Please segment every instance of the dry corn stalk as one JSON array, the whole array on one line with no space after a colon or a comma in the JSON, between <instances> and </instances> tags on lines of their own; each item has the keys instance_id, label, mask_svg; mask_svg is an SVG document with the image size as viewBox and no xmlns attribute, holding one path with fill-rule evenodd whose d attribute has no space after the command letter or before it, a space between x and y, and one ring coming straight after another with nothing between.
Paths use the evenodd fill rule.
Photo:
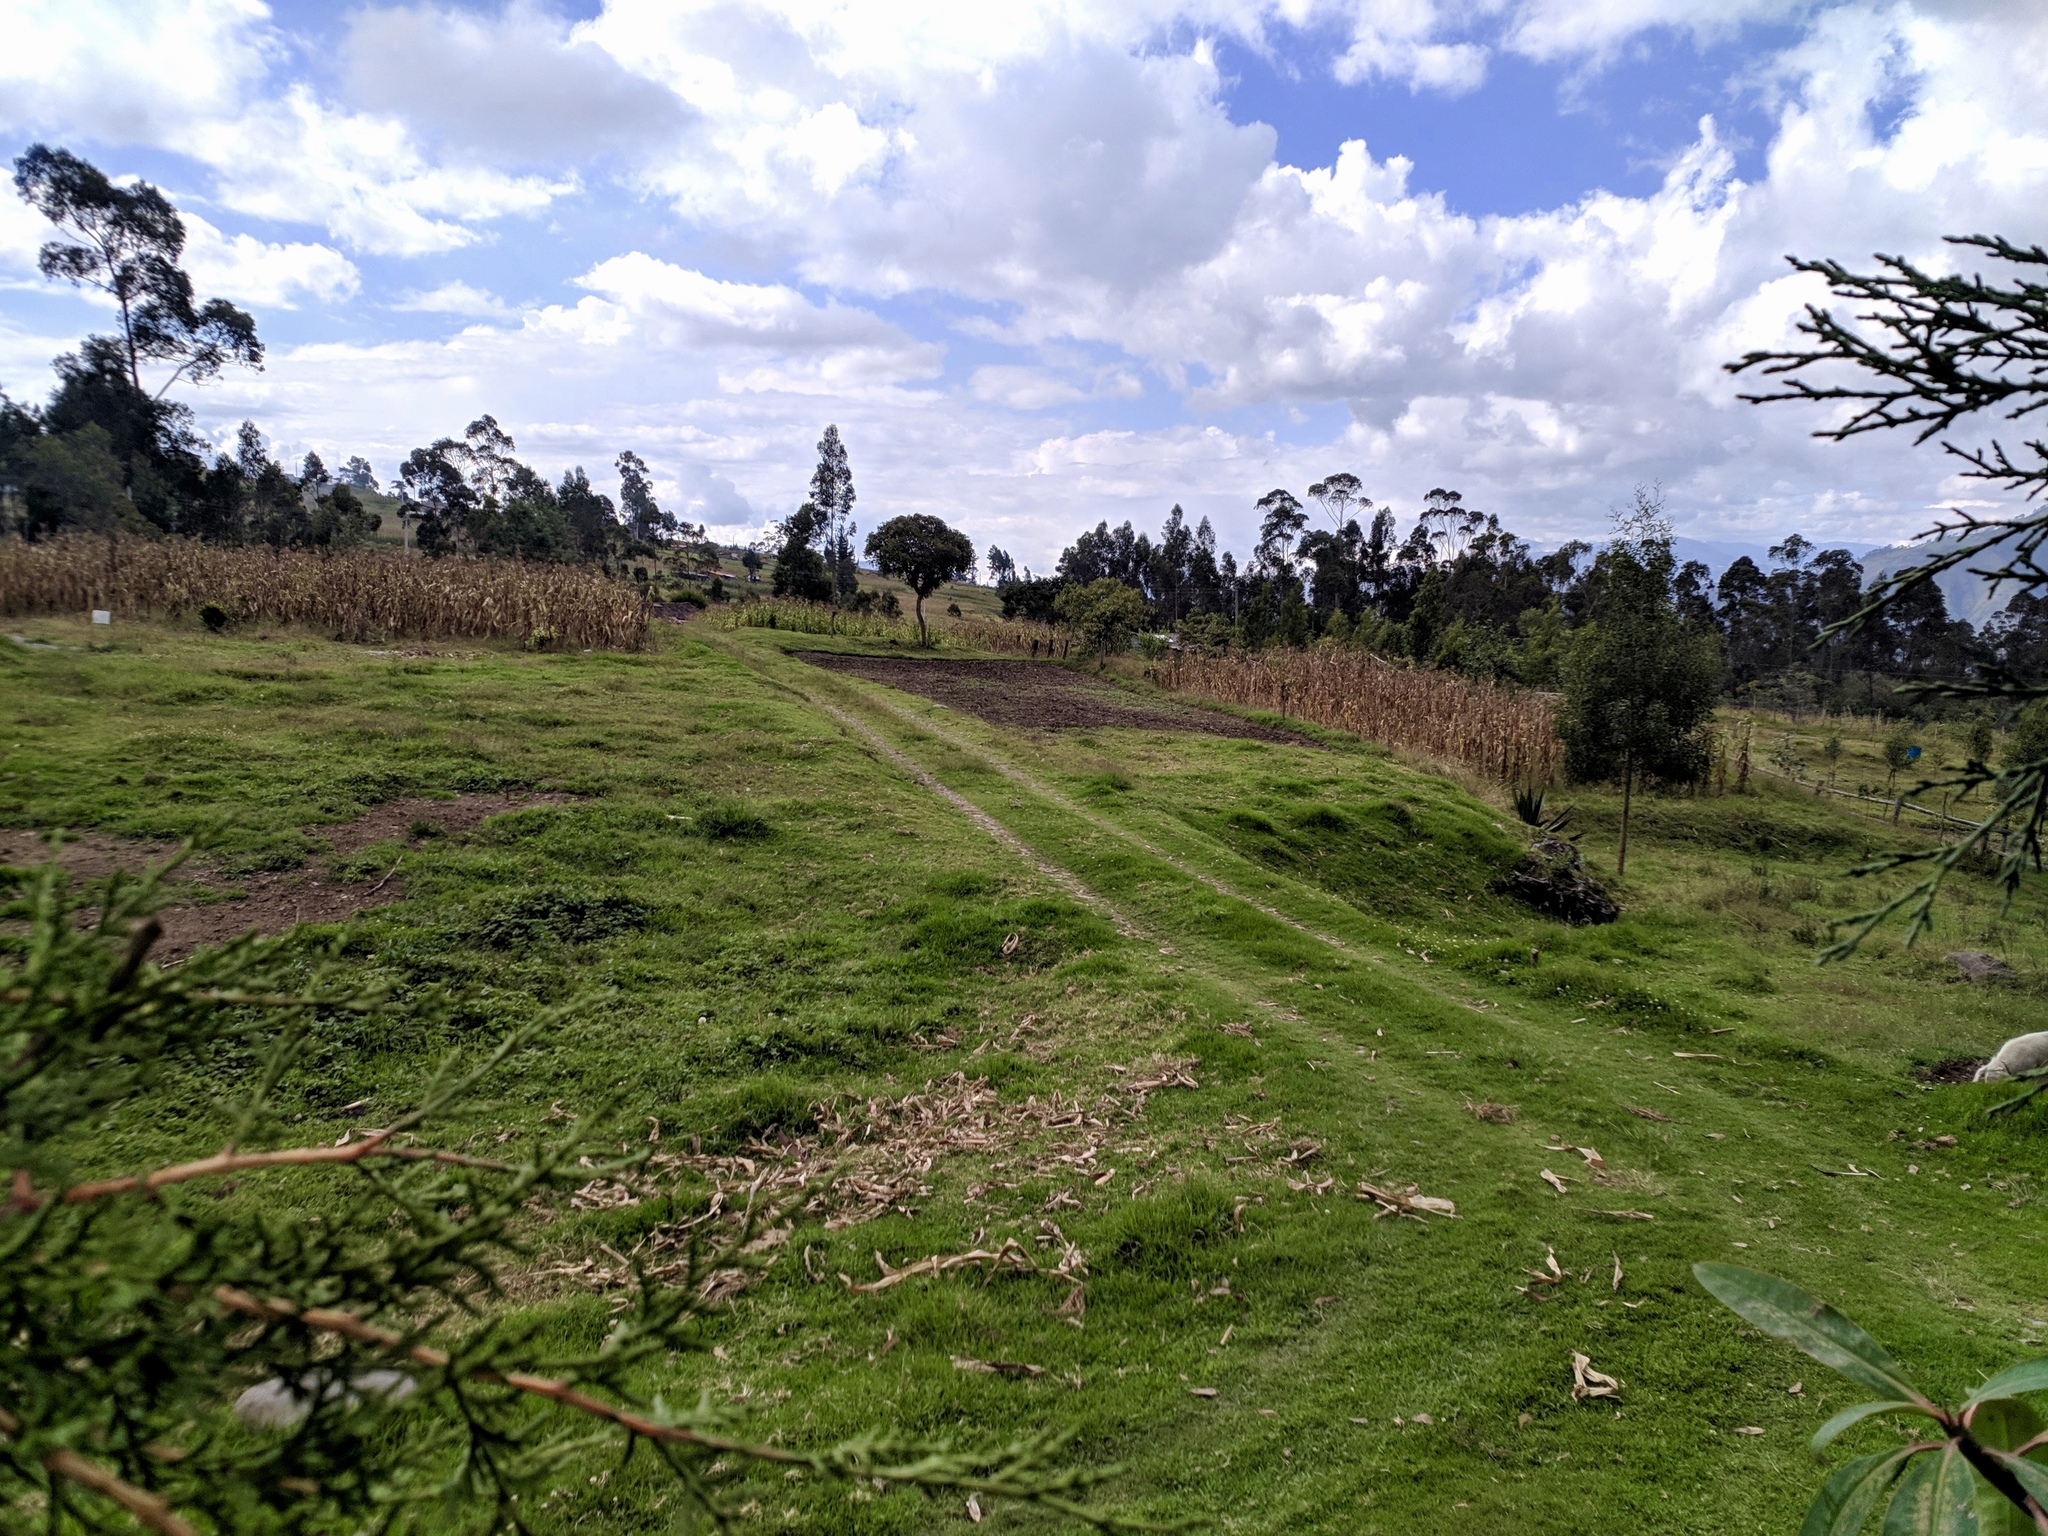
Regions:
<instances>
[{"instance_id":1,"label":"dry corn stalk","mask_svg":"<svg viewBox=\"0 0 2048 1536\"><path fill-rule=\"evenodd\" d=\"M1541 693L1501 687L1440 670L1396 664L1366 651L1327 645L1304 651L1274 649L1250 655L1206 657L1176 652L1147 671L1162 687L1248 708L1270 710L1468 766L1501 782L1546 784L1557 778L1562 760L1551 697Z\"/></svg>"},{"instance_id":2,"label":"dry corn stalk","mask_svg":"<svg viewBox=\"0 0 2048 1536\"><path fill-rule=\"evenodd\" d=\"M648 617L640 588L590 567L478 559L424 559L367 549L328 552L217 545L186 539L67 535L33 542L0 537L0 614L79 613L99 607L123 616L158 615L176 619L213 603L233 622L292 623L356 643L393 638L506 638L569 649L635 650L644 643Z\"/></svg>"}]
</instances>

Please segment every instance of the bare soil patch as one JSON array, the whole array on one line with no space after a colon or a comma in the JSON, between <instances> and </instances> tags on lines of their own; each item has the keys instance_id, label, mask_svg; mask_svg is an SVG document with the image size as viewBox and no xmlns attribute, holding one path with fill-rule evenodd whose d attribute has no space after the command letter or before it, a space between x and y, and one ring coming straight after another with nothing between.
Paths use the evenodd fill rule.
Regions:
<instances>
[{"instance_id":1,"label":"bare soil patch","mask_svg":"<svg viewBox=\"0 0 2048 1536\"><path fill-rule=\"evenodd\" d=\"M1928 1064L1917 1065L1913 1070L1913 1076L1922 1083L1933 1085L1944 1085L1972 1082L1975 1071L1985 1064L1985 1057L1950 1057Z\"/></svg>"},{"instance_id":2,"label":"bare soil patch","mask_svg":"<svg viewBox=\"0 0 2048 1536\"><path fill-rule=\"evenodd\" d=\"M1296 745L1314 745L1307 737L1250 722L1220 711L1169 702L1139 700L1105 682L1053 663L999 660L947 660L861 655L809 651L794 653L815 666L891 686L971 714L998 726L1031 730L1070 730L1108 728L1189 732Z\"/></svg>"},{"instance_id":3,"label":"bare soil patch","mask_svg":"<svg viewBox=\"0 0 2048 1536\"><path fill-rule=\"evenodd\" d=\"M173 887L173 903L158 913L165 933L153 955L160 961L180 959L198 947L223 942L253 930L268 935L282 934L300 923L331 924L404 898L400 859L382 874L351 880L338 877L335 861L372 844L396 840L416 849L471 832L489 817L529 806L569 799L561 793L499 794L471 793L448 799L407 798L380 803L352 821L305 828L308 835L328 842L333 855L301 870L260 872L238 877L223 875L204 854L186 863ZM59 850L59 862L78 880L99 880L119 870L139 871L176 853L176 844L88 832L68 839ZM39 865L49 859L49 845L34 831L0 829L0 862L18 867Z\"/></svg>"}]
</instances>

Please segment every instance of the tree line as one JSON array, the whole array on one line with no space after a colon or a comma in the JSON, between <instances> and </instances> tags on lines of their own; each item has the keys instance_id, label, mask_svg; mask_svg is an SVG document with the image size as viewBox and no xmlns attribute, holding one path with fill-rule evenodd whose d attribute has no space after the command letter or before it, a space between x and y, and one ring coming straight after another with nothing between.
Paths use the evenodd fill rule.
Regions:
<instances>
[{"instance_id":1,"label":"tree line","mask_svg":"<svg viewBox=\"0 0 2048 1536\"><path fill-rule=\"evenodd\" d=\"M1192 526L1175 505L1156 536L1102 521L1063 551L1052 575L1037 576L996 546L985 557L1009 617L1056 623L1063 594L1108 580L1137 595L1132 621L1202 650L1339 642L1488 680L1549 689L1563 687L1572 641L1610 606L1617 566L1614 552L1577 539L1543 554L1453 489L1432 489L1405 532L1393 508L1373 503L1356 475L1338 472L1308 487L1305 499L1278 487L1259 499L1259 538L1244 561L1219 546L1207 517ZM1858 559L1844 548L1821 549L1797 533L1769 549L1764 565L1745 554L1715 577L1704 562L1668 560L1663 591L1679 618L1719 641L1721 695L1796 710L1895 712L1926 706L1901 692L1908 684L1957 680L1987 666L2037 673L2048 658L2048 599L2024 591L1981 630L1950 614L1938 585L1918 583L1859 626L1839 629L1871 599ZM1624 516L1661 502L1649 487Z\"/></svg>"},{"instance_id":2,"label":"tree line","mask_svg":"<svg viewBox=\"0 0 2048 1536\"><path fill-rule=\"evenodd\" d=\"M173 534L224 543L332 549L362 543L380 532L383 516L365 498L381 489L370 463L355 455L333 471L312 451L294 469L273 458L256 423L243 421L231 448L217 450L196 430L191 406L171 396L175 387L209 382L231 366L261 370L266 354L253 316L224 299L200 299L184 263L186 229L173 204L150 182L119 185L93 164L62 149L36 144L13 162L18 194L62 233L38 252L41 273L106 296L117 322L111 333L90 335L54 362L58 382L44 406L21 404L0 393L0 530L32 539L67 531ZM705 544L705 530L660 509L647 463L631 450L617 455L618 499L598 491L580 466L553 484L514 457L513 439L487 413L470 424L461 438L444 437L409 453L390 488L403 536L427 555L466 553L549 561L610 563Z\"/></svg>"}]
</instances>

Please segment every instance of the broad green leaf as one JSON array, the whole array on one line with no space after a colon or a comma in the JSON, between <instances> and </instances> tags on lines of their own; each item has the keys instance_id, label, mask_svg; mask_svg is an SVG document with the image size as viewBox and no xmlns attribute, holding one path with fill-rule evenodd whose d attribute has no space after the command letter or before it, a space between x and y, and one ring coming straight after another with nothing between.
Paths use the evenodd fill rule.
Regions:
<instances>
[{"instance_id":1,"label":"broad green leaf","mask_svg":"<svg viewBox=\"0 0 2048 1536\"><path fill-rule=\"evenodd\" d=\"M1979 1536L1974 1504L1975 1474L1952 1444L1916 1457L1898 1483L1883 1528L1883 1536Z\"/></svg>"},{"instance_id":2,"label":"broad green leaf","mask_svg":"<svg viewBox=\"0 0 2048 1536\"><path fill-rule=\"evenodd\" d=\"M1928 1405L1928 1400L1907 1382L1902 1366L1873 1338L1839 1312L1790 1283L1742 1267L1718 1263L1695 1264L1694 1275L1715 1298L1766 1333L1786 1341L1823 1364L1889 1398Z\"/></svg>"},{"instance_id":3,"label":"broad green leaf","mask_svg":"<svg viewBox=\"0 0 2048 1536\"><path fill-rule=\"evenodd\" d=\"M1817 1456L1839 1435L1863 1420L1879 1413L1899 1411L1920 1412L1918 1405L1904 1400L1866 1402L1853 1406L1835 1415L1818 1430L1810 1443L1810 1448Z\"/></svg>"},{"instance_id":4,"label":"broad green leaf","mask_svg":"<svg viewBox=\"0 0 2048 1536\"><path fill-rule=\"evenodd\" d=\"M1910 1455L1916 1454L1906 1449L1863 1456L1844 1465L1830 1478L1810 1507L1801 1528L1801 1536L1857 1536Z\"/></svg>"},{"instance_id":5,"label":"broad green leaf","mask_svg":"<svg viewBox=\"0 0 2048 1536\"><path fill-rule=\"evenodd\" d=\"M2002 1371L1984 1383L1965 1400L1964 1407L1995 1397L2010 1397L2025 1393L2048 1391L2048 1359L2025 1362Z\"/></svg>"},{"instance_id":6,"label":"broad green leaf","mask_svg":"<svg viewBox=\"0 0 2048 1536\"><path fill-rule=\"evenodd\" d=\"M2014 1398L2002 1397L1979 1402L1970 1414L1969 1427L1974 1438L1988 1447L1998 1450L2013 1450L2042 1432L2044 1425L2042 1417L2031 1405Z\"/></svg>"},{"instance_id":7,"label":"broad green leaf","mask_svg":"<svg viewBox=\"0 0 2048 1536\"><path fill-rule=\"evenodd\" d=\"M2048 1508L2048 1465L2035 1459L2037 1453L2021 1458L2000 1451L1994 1453L2002 1465L2012 1472L2025 1490L2044 1508ZM2035 1528L2029 1524L2021 1528L2030 1531Z\"/></svg>"}]
</instances>

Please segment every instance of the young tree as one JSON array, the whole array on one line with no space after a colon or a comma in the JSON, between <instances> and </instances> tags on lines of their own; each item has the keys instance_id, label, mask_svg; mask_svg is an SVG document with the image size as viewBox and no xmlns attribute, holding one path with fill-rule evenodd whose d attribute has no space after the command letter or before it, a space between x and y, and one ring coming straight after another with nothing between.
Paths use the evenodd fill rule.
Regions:
<instances>
[{"instance_id":1,"label":"young tree","mask_svg":"<svg viewBox=\"0 0 2048 1536\"><path fill-rule=\"evenodd\" d=\"M1142 595L1123 583L1104 577L1084 586L1069 586L1062 590L1054 608L1058 619L1083 637L1086 648L1096 652L1100 671L1111 653L1123 651L1147 621L1148 611Z\"/></svg>"},{"instance_id":2,"label":"young tree","mask_svg":"<svg viewBox=\"0 0 2048 1536\"><path fill-rule=\"evenodd\" d=\"M186 231L175 209L157 188L146 182L120 188L94 166L62 149L35 144L16 159L14 181L20 196L72 239L45 243L37 262L44 276L90 287L110 296L119 314L120 335L115 338L133 388L143 391L140 369L144 362L173 364L172 373L153 394L160 399L180 377L203 382L231 363L260 369L264 354L252 317L223 298L197 303L191 279L181 267Z\"/></svg>"},{"instance_id":3,"label":"young tree","mask_svg":"<svg viewBox=\"0 0 2048 1536\"><path fill-rule=\"evenodd\" d=\"M1617 515L1617 537L1600 557L1603 603L1600 618L1576 637L1564 669L1565 705L1559 728L1572 776L1585 781L1620 779L1624 792L1616 873L1625 873L1634 784L1640 779L1691 781L1703 772L1709 759L1708 730L1721 676L1718 635L1686 624L1678 615L1671 591L1674 567L1669 528L1653 490L1639 486L1632 506Z\"/></svg>"},{"instance_id":4,"label":"young tree","mask_svg":"<svg viewBox=\"0 0 2048 1536\"><path fill-rule=\"evenodd\" d=\"M1794 269L1824 278L1834 296L1865 307L1848 320L1811 304L1798 328L1810 344L1785 351L1756 351L1727 366L1732 374L1755 370L1782 385L1744 398L1754 403L1801 401L1847 410L1814 434L1840 442L1870 432L1904 429L1924 444L1980 412L1996 411L2014 422L2048 410L2048 247L2016 245L2000 236L1950 237L1950 245L2003 262L2012 274L2006 282L1931 274L1902 257L1877 255L1877 273L1853 273L1836 261L1789 258ZM1893 853L1860 867L1864 874L1920 864L1928 871L1917 883L1855 919L1847 936L1824 953L1828 959L1848 955L1882 922L1905 912L1909 943L1931 924L1933 904L1945 875L1985 849L2000 828L2016 828L1999 859L1999 878L2010 901L2028 866L2041 867L2043 821L2048 818L2048 749L1996 772L1978 762L1940 787L1994 786L1994 807L1969 834L1938 849ZM1928 557L1875 582L1858 609L1827 632L1853 634L1884 623L1948 570L1961 567L2016 591L2015 604L2048 591L2048 509L1960 512L1927 532L1937 537ZM1973 448L1943 439L1944 451L1963 462L1962 475L2032 500L2048 489L2048 437L2036 437L2011 450L1997 439ZM2048 697L2048 675L1979 662L1974 678L1931 679L1910 685L1920 695L1986 699L2021 708Z\"/></svg>"},{"instance_id":5,"label":"young tree","mask_svg":"<svg viewBox=\"0 0 2048 1536\"><path fill-rule=\"evenodd\" d=\"M973 570L976 552L968 537L929 514L911 514L890 519L875 529L866 540L866 552L881 574L902 580L914 591L921 644L929 643L923 611L923 601L944 583L961 579Z\"/></svg>"},{"instance_id":6,"label":"young tree","mask_svg":"<svg viewBox=\"0 0 2048 1536\"><path fill-rule=\"evenodd\" d=\"M739 560L747 574L746 578L749 584L759 583L759 575L763 562L759 551L750 546L742 551Z\"/></svg>"},{"instance_id":7,"label":"young tree","mask_svg":"<svg viewBox=\"0 0 2048 1536\"><path fill-rule=\"evenodd\" d=\"M858 588L858 577L854 541L857 530L850 517L856 498L847 452L836 425L828 425L817 447L819 459L811 484L811 502L823 519L824 558L837 596L848 597Z\"/></svg>"},{"instance_id":8,"label":"young tree","mask_svg":"<svg viewBox=\"0 0 2048 1536\"><path fill-rule=\"evenodd\" d=\"M771 590L775 597L789 597L812 602L830 602L835 592L832 576L816 546L826 533L826 519L814 503L806 502L788 519L780 525L780 540Z\"/></svg>"}]
</instances>

